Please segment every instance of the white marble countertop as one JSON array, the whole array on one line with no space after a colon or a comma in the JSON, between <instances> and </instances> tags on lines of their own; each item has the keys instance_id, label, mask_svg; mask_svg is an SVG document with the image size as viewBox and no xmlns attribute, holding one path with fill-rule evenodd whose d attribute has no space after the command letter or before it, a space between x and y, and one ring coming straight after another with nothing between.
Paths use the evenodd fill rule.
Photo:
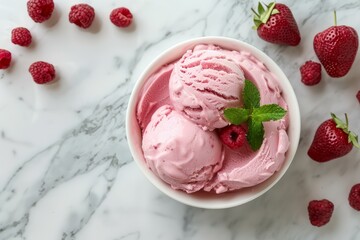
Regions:
<instances>
[{"instance_id":1,"label":"white marble countertop","mask_svg":"<svg viewBox=\"0 0 360 240\"><path fill-rule=\"evenodd\" d=\"M288 47L273 45L260 40L253 30L250 8L256 5L255 1L233 0L211 0L185 1L169 0L107 1L83 0L95 7L96 17L93 26L87 30L83 30L68 22L67 14L71 6L79 1L55 1L56 7L55 13L47 23L37 25L27 16L25 0L0 0L0 48L11 50L14 60L11 69L0 71L0 240L7 240L109 240L162 239L166 240L199 239L229 240L244 239L360 239L359 213L352 209L347 202L348 192L353 184L360 182L360 152L356 149L341 159L323 164L314 163L306 154L316 127L333 112L341 115L347 111L353 131L360 132L360 106L355 96L360 87L360 58L359 53L349 74L341 79L330 79L323 70L323 81L316 87L307 87L300 82L299 66L308 59L316 59L312 46L312 41L315 34L333 24L332 10L337 9L338 23L353 26L360 32L360 2L356 0L336 1L289 0L284 2L291 8L299 25L302 36L301 44L297 47ZM195 37L208 35L226 36L246 41L264 51L278 63L290 80L299 100L302 118L301 142L295 159L286 174L275 187L261 197L242 206L224 210L207 210L188 207L167 197L148 182L132 160L126 141L124 125L127 104L133 85L143 69L159 53L178 42ZM321 228L310 226L307 214L308 200L327 198L334 202L335 210L330 223ZM27 70L30 64L38 59L54 63L60 80L50 85L36 85ZM134 23L130 29L118 29L110 23L108 17L111 9L124 5L133 11ZM29 49L14 45L9 41L12 28L19 26L28 27L33 35L34 43Z\"/></svg>"}]
</instances>

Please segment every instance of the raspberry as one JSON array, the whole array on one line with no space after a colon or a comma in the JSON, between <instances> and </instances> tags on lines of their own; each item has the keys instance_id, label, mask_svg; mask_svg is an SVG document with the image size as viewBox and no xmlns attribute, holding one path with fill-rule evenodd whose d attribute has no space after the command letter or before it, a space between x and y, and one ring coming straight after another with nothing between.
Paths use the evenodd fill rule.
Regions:
<instances>
[{"instance_id":1,"label":"raspberry","mask_svg":"<svg viewBox=\"0 0 360 240\"><path fill-rule=\"evenodd\" d=\"M351 207L358 211L360 211L360 183L358 184L356 184L352 187L348 197L348 200Z\"/></svg>"},{"instance_id":2,"label":"raspberry","mask_svg":"<svg viewBox=\"0 0 360 240\"><path fill-rule=\"evenodd\" d=\"M301 79L301 80L304 84L309 86L318 84L320 82L321 78L321 64L316 62L311 61L307 61L300 67Z\"/></svg>"},{"instance_id":3,"label":"raspberry","mask_svg":"<svg viewBox=\"0 0 360 240\"><path fill-rule=\"evenodd\" d=\"M309 202L308 209L309 218L312 225L319 227L324 225L328 223L330 221L334 208L334 206L332 202L326 199L321 199L323 200L313 200Z\"/></svg>"},{"instance_id":4,"label":"raspberry","mask_svg":"<svg viewBox=\"0 0 360 240\"><path fill-rule=\"evenodd\" d=\"M111 13L110 14L110 19L113 24L119 27L128 27L132 22L133 16L129 9L128 9L124 7L120 7L120 8L113 9Z\"/></svg>"},{"instance_id":5,"label":"raspberry","mask_svg":"<svg viewBox=\"0 0 360 240\"><path fill-rule=\"evenodd\" d=\"M21 27L17 27L19 28L14 28L11 33L11 39L12 43L22 46L26 47L30 45L32 41L32 37L30 32L28 29Z\"/></svg>"},{"instance_id":6,"label":"raspberry","mask_svg":"<svg viewBox=\"0 0 360 240\"><path fill-rule=\"evenodd\" d=\"M6 69L10 66L11 60L11 54L8 50L2 49L0 49L0 69Z\"/></svg>"},{"instance_id":7,"label":"raspberry","mask_svg":"<svg viewBox=\"0 0 360 240\"><path fill-rule=\"evenodd\" d=\"M44 84L54 80L55 76L55 69L53 65L49 63L41 61L37 61L39 62L35 62L29 66L29 71L32 76L34 81L39 84Z\"/></svg>"},{"instance_id":8,"label":"raspberry","mask_svg":"<svg viewBox=\"0 0 360 240\"><path fill-rule=\"evenodd\" d=\"M54 4L53 0L29 0L27 3L27 8L29 16L36 22L39 23L41 23L49 19L51 16L53 12L54 8Z\"/></svg>"},{"instance_id":9,"label":"raspberry","mask_svg":"<svg viewBox=\"0 0 360 240\"><path fill-rule=\"evenodd\" d=\"M246 136L246 132L243 127L235 125L230 125L221 129L220 128L219 136L223 143L232 149L236 149L241 147L245 142Z\"/></svg>"},{"instance_id":10,"label":"raspberry","mask_svg":"<svg viewBox=\"0 0 360 240\"><path fill-rule=\"evenodd\" d=\"M69 15L69 19L70 23L73 23L78 26L82 28L86 28L90 27L94 19L95 15L95 13L94 8L87 4L77 4L73 6L72 5Z\"/></svg>"},{"instance_id":11,"label":"raspberry","mask_svg":"<svg viewBox=\"0 0 360 240\"><path fill-rule=\"evenodd\" d=\"M356 96L357 100L358 98L359 104L360 102L360 90L359 90Z\"/></svg>"}]
</instances>

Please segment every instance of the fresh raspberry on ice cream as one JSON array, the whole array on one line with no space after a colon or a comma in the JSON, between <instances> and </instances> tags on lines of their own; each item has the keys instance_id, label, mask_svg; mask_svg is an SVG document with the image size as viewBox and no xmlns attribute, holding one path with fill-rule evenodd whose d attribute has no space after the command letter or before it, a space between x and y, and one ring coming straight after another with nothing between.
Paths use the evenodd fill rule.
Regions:
<instances>
[{"instance_id":1,"label":"fresh raspberry on ice cream","mask_svg":"<svg viewBox=\"0 0 360 240\"><path fill-rule=\"evenodd\" d=\"M301 81L306 85L310 86L318 84L321 80L321 64L316 62L310 61L306 61L300 68L301 77Z\"/></svg>"},{"instance_id":2,"label":"fresh raspberry on ice cream","mask_svg":"<svg viewBox=\"0 0 360 240\"><path fill-rule=\"evenodd\" d=\"M41 61L37 61L39 62L35 62L29 67L29 71L32 76L34 81L39 84L44 84L54 80L55 76L55 69L53 65L49 63Z\"/></svg>"},{"instance_id":3,"label":"fresh raspberry on ice cream","mask_svg":"<svg viewBox=\"0 0 360 240\"><path fill-rule=\"evenodd\" d=\"M69 15L69 19L70 23L73 23L78 26L85 29L90 27L93 21L95 16L95 12L94 8L87 4L77 4L73 6L72 5Z\"/></svg>"},{"instance_id":4,"label":"fresh raspberry on ice cream","mask_svg":"<svg viewBox=\"0 0 360 240\"><path fill-rule=\"evenodd\" d=\"M243 127L235 125L230 125L226 127L221 129L220 128L219 134L220 138L224 144L231 148L232 149L236 149L241 147L245 143L246 137L246 132Z\"/></svg>"},{"instance_id":5,"label":"fresh raspberry on ice cream","mask_svg":"<svg viewBox=\"0 0 360 240\"><path fill-rule=\"evenodd\" d=\"M132 22L133 16L129 9L128 9L124 7L113 9L110 15L110 19L113 24L119 27L123 27L121 28L128 27Z\"/></svg>"},{"instance_id":6,"label":"fresh raspberry on ice cream","mask_svg":"<svg viewBox=\"0 0 360 240\"><path fill-rule=\"evenodd\" d=\"M358 211L360 211L360 183L358 184L356 184L352 187L350 192L348 198L349 203L352 208Z\"/></svg>"},{"instance_id":7,"label":"fresh raspberry on ice cream","mask_svg":"<svg viewBox=\"0 0 360 240\"><path fill-rule=\"evenodd\" d=\"M0 69L7 69L10 65L11 61L11 57L12 57L10 52L9 51L4 49L0 49Z\"/></svg>"},{"instance_id":8,"label":"fresh raspberry on ice cream","mask_svg":"<svg viewBox=\"0 0 360 240\"><path fill-rule=\"evenodd\" d=\"M324 225L328 223L330 221L334 208L334 206L332 202L326 199L322 199L324 200L313 200L309 202L308 209L309 219L312 225L319 227Z\"/></svg>"},{"instance_id":9,"label":"fresh raspberry on ice cream","mask_svg":"<svg viewBox=\"0 0 360 240\"><path fill-rule=\"evenodd\" d=\"M356 96L357 100L358 98L359 104L360 102L360 90L359 90Z\"/></svg>"},{"instance_id":10,"label":"fresh raspberry on ice cream","mask_svg":"<svg viewBox=\"0 0 360 240\"><path fill-rule=\"evenodd\" d=\"M36 22L39 23L41 23L49 19L51 16L53 12L54 8L54 4L53 0L29 0L27 3L27 8L29 16Z\"/></svg>"},{"instance_id":11,"label":"fresh raspberry on ice cream","mask_svg":"<svg viewBox=\"0 0 360 240\"><path fill-rule=\"evenodd\" d=\"M19 28L14 28L11 33L11 40L14 44L26 47L30 45L32 41L32 36L30 32L27 28L21 27L17 27Z\"/></svg>"}]
</instances>

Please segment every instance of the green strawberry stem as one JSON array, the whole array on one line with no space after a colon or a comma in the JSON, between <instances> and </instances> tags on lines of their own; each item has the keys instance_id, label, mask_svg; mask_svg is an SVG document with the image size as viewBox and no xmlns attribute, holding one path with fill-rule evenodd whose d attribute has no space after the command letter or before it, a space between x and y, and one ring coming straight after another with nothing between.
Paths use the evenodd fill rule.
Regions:
<instances>
[{"instance_id":1,"label":"green strawberry stem","mask_svg":"<svg viewBox=\"0 0 360 240\"><path fill-rule=\"evenodd\" d=\"M259 18L260 18L260 15L252 8L251 7L252 12Z\"/></svg>"},{"instance_id":2,"label":"green strawberry stem","mask_svg":"<svg viewBox=\"0 0 360 240\"><path fill-rule=\"evenodd\" d=\"M349 125L348 117L347 113L345 113L345 120L346 122L345 121L346 124L347 129Z\"/></svg>"},{"instance_id":3,"label":"green strawberry stem","mask_svg":"<svg viewBox=\"0 0 360 240\"><path fill-rule=\"evenodd\" d=\"M337 25L337 19L336 10L334 10L334 23L336 27Z\"/></svg>"}]
</instances>

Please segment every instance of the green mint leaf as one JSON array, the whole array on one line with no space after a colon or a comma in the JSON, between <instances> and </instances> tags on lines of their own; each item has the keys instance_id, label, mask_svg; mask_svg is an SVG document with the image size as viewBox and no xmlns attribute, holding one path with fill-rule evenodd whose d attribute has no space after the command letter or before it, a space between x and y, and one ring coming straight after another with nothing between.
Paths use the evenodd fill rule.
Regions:
<instances>
[{"instance_id":1,"label":"green mint leaf","mask_svg":"<svg viewBox=\"0 0 360 240\"><path fill-rule=\"evenodd\" d=\"M249 143L252 150L254 151L258 150L261 146L263 141L264 135L264 128L262 122L257 122L250 119L248 122L248 128L247 137L248 143Z\"/></svg>"},{"instance_id":2,"label":"green mint leaf","mask_svg":"<svg viewBox=\"0 0 360 240\"><path fill-rule=\"evenodd\" d=\"M226 108L224 111L224 116L231 124L238 125L248 120L249 116L249 110L242 108Z\"/></svg>"},{"instance_id":3,"label":"green mint leaf","mask_svg":"<svg viewBox=\"0 0 360 240\"><path fill-rule=\"evenodd\" d=\"M260 106L260 94L256 86L249 80L245 80L245 84L243 92L243 96L244 106L246 109L250 109L257 108Z\"/></svg>"},{"instance_id":4,"label":"green mint leaf","mask_svg":"<svg viewBox=\"0 0 360 240\"><path fill-rule=\"evenodd\" d=\"M266 104L268 105L263 105L258 108L253 109L252 116L252 120L256 122L261 122L273 120L278 120L284 117L285 116L287 111L283 109L283 108L276 104Z\"/></svg>"}]
</instances>

